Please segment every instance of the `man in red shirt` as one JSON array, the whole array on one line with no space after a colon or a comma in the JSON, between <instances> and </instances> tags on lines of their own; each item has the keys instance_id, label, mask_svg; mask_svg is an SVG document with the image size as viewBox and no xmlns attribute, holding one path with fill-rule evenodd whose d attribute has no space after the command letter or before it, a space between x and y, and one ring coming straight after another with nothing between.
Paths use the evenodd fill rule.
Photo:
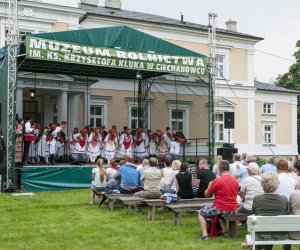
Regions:
<instances>
[{"instance_id":1,"label":"man in red shirt","mask_svg":"<svg viewBox=\"0 0 300 250\"><path fill-rule=\"evenodd\" d=\"M230 165L228 161L223 160L220 164L220 177L210 182L205 192L205 197L210 197L214 194L215 199L212 205L206 206L199 210L198 217L199 222L202 232L202 237L200 237L200 240L207 240L208 238L207 227L207 223L206 219L211 218L216 215L228 215L235 214L237 207L237 197L239 186L238 182L236 178L230 175L229 171ZM226 225L222 220L220 220L224 234L227 232Z\"/></svg>"}]
</instances>

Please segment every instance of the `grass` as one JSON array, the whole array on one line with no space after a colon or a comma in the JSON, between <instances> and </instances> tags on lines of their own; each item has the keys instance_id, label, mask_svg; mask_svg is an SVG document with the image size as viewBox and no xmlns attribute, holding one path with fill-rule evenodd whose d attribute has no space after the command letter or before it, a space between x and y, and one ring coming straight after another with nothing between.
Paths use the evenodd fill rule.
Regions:
<instances>
[{"instance_id":1,"label":"grass","mask_svg":"<svg viewBox=\"0 0 300 250\"><path fill-rule=\"evenodd\" d=\"M26 196L17 197L7 194L0 194L0 249L115 249L128 249L132 250L139 249L203 249L207 250L218 249L226 250L241 249L240 245L243 240L247 230L243 227L239 227L239 237L235 239L219 237L202 242L198 240L200 233L196 215L185 213L182 217L182 224L177 227L172 224L172 213L168 211L157 211L155 220L150 222L147 218L147 208L143 209L141 214L132 213L126 216L122 206L118 205L114 211L107 210L105 206L100 208L96 205L89 205L89 189L80 190L49 192L39 192L34 196L30 197Z\"/></svg>"}]
</instances>

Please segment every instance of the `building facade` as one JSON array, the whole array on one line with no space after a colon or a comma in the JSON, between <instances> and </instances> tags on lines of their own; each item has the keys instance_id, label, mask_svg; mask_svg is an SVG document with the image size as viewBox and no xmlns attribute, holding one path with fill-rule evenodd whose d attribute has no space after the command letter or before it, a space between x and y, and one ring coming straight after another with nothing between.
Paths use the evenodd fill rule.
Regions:
<instances>
[{"instance_id":1,"label":"building facade","mask_svg":"<svg viewBox=\"0 0 300 250\"><path fill-rule=\"evenodd\" d=\"M234 21L226 22L227 29L217 29L217 73L215 110L216 146L220 147L227 142L234 143L239 152L245 152L257 155L297 155L297 92L254 81L254 59L255 45L263 38L237 32ZM103 125L109 128L115 124L120 131L126 125L134 129L137 125L136 93L137 83L132 80L102 79L88 78L66 75L37 74L28 72L19 72L17 84L17 112L20 118L30 114L37 121L44 125L54 122L68 121L68 135L74 127L81 128L88 124L92 126ZM208 56L208 30L207 26L187 22L144 13L122 10L120 1L107 0L104 6L99 6L96 0L73 0L56 2L44 0L19 1L19 26L20 36L32 33L49 32L126 25L159 38ZM186 149L188 154L194 155L197 141L197 155L207 155L208 129L208 85L205 79L179 75L166 75L155 79L149 92L148 127L153 130L160 129L164 130L167 126L183 131L187 138L191 139ZM0 47L6 44L8 3L0 2ZM235 128L230 130L224 128L224 112L235 112ZM31 92L35 92L35 98L30 97Z\"/></svg>"}]
</instances>

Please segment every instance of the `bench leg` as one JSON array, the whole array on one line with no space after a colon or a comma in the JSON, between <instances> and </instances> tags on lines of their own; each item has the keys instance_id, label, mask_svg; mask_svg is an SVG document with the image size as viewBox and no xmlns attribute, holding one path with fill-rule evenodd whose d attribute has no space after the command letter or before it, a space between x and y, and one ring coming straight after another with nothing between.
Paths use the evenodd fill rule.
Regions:
<instances>
[{"instance_id":1,"label":"bench leg","mask_svg":"<svg viewBox=\"0 0 300 250\"><path fill-rule=\"evenodd\" d=\"M128 215L130 213L131 209L131 205L124 205L125 207L125 214Z\"/></svg>"},{"instance_id":2,"label":"bench leg","mask_svg":"<svg viewBox=\"0 0 300 250\"><path fill-rule=\"evenodd\" d=\"M173 221L176 226L179 226L181 223L181 213L175 212L173 214Z\"/></svg>"},{"instance_id":3,"label":"bench leg","mask_svg":"<svg viewBox=\"0 0 300 250\"><path fill-rule=\"evenodd\" d=\"M235 221L229 221L229 236L233 238L237 237L237 222Z\"/></svg>"},{"instance_id":4,"label":"bench leg","mask_svg":"<svg viewBox=\"0 0 300 250\"><path fill-rule=\"evenodd\" d=\"M137 204L136 203L135 208L136 213L141 213L142 208L141 204Z\"/></svg>"},{"instance_id":5,"label":"bench leg","mask_svg":"<svg viewBox=\"0 0 300 250\"><path fill-rule=\"evenodd\" d=\"M150 220L154 220L155 218L155 206L149 206L148 209L148 219Z\"/></svg>"}]
</instances>

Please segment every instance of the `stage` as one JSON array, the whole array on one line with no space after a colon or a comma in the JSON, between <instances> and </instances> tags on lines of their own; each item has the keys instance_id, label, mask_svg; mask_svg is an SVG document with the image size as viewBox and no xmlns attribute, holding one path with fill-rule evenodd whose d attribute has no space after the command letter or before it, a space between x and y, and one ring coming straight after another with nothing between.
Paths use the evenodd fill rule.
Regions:
<instances>
[{"instance_id":1,"label":"stage","mask_svg":"<svg viewBox=\"0 0 300 250\"><path fill-rule=\"evenodd\" d=\"M25 166L19 169L21 177L21 184L20 182L22 192L34 192L43 191L62 190L84 188L90 188L91 184L92 174L92 168L96 166L88 164L82 165L59 164L61 165L35 165Z\"/></svg>"}]
</instances>

